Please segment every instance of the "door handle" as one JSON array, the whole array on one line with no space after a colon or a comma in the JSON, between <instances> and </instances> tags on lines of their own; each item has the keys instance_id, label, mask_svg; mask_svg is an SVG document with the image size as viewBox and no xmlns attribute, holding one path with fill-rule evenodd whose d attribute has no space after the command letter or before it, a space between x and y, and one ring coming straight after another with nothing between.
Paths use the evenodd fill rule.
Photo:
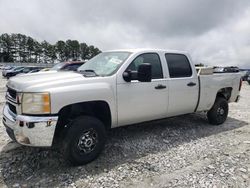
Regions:
<instances>
[{"instance_id":1,"label":"door handle","mask_svg":"<svg viewBox=\"0 0 250 188\"><path fill-rule=\"evenodd\" d=\"M189 82L187 85L187 86L192 87L196 85L197 84L193 82Z\"/></svg>"},{"instance_id":2,"label":"door handle","mask_svg":"<svg viewBox=\"0 0 250 188\"><path fill-rule=\"evenodd\" d=\"M156 86L155 85L155 89L165 89L167 87L164 85L160 84Z\"/></svg>"}]
</instances>

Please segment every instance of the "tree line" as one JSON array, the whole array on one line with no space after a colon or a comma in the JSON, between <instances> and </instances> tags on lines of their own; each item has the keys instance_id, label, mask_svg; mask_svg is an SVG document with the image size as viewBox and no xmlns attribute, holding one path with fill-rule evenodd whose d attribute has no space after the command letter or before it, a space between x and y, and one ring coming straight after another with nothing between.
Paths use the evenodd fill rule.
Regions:
<instances>
[{"instance_id":1,"label":"tree line","mask_svg":"<svg viewBox=\"0 0 250 188\"><path fill-rule=\"evenodd\" d=\"M46 41L39 42L31 37L21 34L9 34L5 33L5 34L0 35L0 62L20 62L43 63L53 63L57 61L78 60L86 60L91 58L101 52L98 48L92 45L88 45L84 42L80 43L79 41L75 40L65 40L67 41L59 40L55 44L51 44Z\"/></svg>"}]
</instances>

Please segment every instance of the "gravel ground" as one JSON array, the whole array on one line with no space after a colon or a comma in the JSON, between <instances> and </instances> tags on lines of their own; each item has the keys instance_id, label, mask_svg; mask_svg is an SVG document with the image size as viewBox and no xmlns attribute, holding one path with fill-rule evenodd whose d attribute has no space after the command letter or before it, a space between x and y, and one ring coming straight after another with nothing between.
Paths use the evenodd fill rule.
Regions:
<instances>
[{"instance_id":1,"label":"gravel ground","mask_svg":"<svg viewBox=\"0 0 250 188\"><path fill-rule=\"evenodd\" d=\"M230 104L230 110L228 119L222 126L212 126L207 123L205 114L194 114L171 118L155 123L148 123L143 125L129 126L112 130L109 133L109 138L104 151L98 159L88 165L77 167L70 167L64 162L56 151L21 146L11 141L6 134L3 125L0 126L0 187L112 187L222 187L250 187L250 113L249 109L250 105L250 86L244 83L241 95L242 97L239 103ZM2 110L4 98L4 86L7 81L0 79L0 107Z\"/></svg>"}]
</instances>

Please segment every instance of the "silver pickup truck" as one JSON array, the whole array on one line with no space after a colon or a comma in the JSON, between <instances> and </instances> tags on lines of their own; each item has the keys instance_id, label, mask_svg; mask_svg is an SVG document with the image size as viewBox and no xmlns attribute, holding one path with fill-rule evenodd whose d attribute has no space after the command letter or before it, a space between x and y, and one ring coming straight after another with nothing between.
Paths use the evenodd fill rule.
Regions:
<instances>
[{"instance_id":1,"label":"silver pickup truck","mask_svg":"<svg viewBox=\"0 0 250 188\"><path fill-rule=\"evenodd\" d=\"M131 49L104 52L93 58L80 67L77 72L50 71L18 76L10 79L7 84L6 102L3 112L3 122L10 137L17 142L23 145L38 147L50 147L59 144L64 157L72 163L77 165L87 163L95 159L103 149L106 138L106 131L111 128L133 124L201 111L207 112L208 121L215 126L221 124L226 120L228 113L228 102L238 102L241 83L241 73L214 73L196 69L189 56L186 52L151 49Z\"/></svg>"}]
</instances>

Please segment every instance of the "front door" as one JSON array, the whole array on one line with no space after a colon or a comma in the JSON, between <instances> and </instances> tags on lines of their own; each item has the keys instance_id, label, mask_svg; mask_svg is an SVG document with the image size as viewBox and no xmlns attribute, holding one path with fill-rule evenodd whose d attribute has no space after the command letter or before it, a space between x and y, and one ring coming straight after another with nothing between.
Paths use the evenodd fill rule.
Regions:
<instances>
[{"instance_id":1,"label":"front door","mask_svg":"<svg viewBox=\"0 0 250 188\"><path fill-rule=\"evenodd\" d=\"M150 63L152 67L152 82L139 82L138 80L134 80L130 82L122 82L117 84L117 95L118 117L118 126L142 122L166 117L167 113L168 101L168 83L167 79L164 79L163 76L162 66L159 55L156 53L145 53L136 57L131 63L128 67L127 70L137 71L139 65L143 63Z\"/></svg>"}]
</instances>

